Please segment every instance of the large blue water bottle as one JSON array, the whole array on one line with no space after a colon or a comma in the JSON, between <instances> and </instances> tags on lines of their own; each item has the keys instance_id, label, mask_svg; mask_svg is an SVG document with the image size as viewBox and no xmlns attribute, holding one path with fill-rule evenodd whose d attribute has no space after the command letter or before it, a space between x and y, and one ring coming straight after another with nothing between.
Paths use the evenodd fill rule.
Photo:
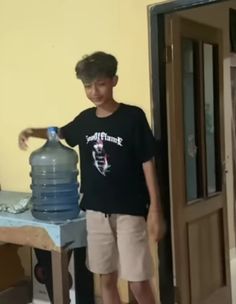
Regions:
<instances>
[{"instance_id":1,"label":"large blue water bottle","mask_svg":"<svg viewBox=\"0 0 236 304\"><path fill-rule=\"evenodd\" d=\"M35 218L43 220L56 221L61 221L77 217L79 213L79 206L78 202L79 198L78 185L77 177L78 173L77 167L78 159L77 153L72 149L63 145L59 140L58 134L58 130L55 126L48 128L48 140L42 147L35 151L30 156L31 172L32 184L31 182L32 196L31 200L32 206L32 213Z\"/></svg>"}]
</instances>

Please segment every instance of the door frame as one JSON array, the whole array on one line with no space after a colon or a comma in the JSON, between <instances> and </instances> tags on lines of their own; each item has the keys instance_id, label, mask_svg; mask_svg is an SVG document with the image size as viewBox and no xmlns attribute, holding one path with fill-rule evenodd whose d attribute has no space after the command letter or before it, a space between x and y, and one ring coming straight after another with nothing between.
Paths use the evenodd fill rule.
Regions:
<instances>
[{"instance_id":1,"label":"door frame","mask_svg":"<svg viewBox=\"0 0 236 304\"><path fill-rule=\"evenodd\" d=\"M168 156L167 112L166 95L166 73L165 69L166 61L165 34L165 15L176 12L203 6L229 1L230 0L179 0L162 4L152 5L148 6L149 30L150 61L151 75L151 84L152 102L153 104L152 113L154 134L157 139L157 163L159 175L159 181L160 185L162 206L168 229L164 238L160 243L158 247L159 265L159 278L160 298L162 303L169 304L174 304L175 300L178 296L175 291L173 271L173 253L172 246L171 223L171 208L169 182L169 170L168 165L169 161Z\"/></svg>"}]
</instances>

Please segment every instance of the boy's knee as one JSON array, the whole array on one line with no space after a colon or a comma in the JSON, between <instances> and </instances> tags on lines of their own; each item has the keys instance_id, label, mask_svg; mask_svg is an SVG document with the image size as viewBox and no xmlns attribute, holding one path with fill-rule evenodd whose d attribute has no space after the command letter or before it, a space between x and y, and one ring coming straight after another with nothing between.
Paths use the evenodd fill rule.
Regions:
<instances>
[{"instance_id":1,"label":"boy's knee","mask_svg":"<svg viewBox=\"0 0 236 304\"><path fill-rule=\"evenodd\" d=\"M149 281L142 281L140 282L129 282L130 286L131 289L134 295L138 297L150 290L150 285Z\"/></svg>"},{"instance_id":2,"label":"boy's knee","mask_svg":"<svg viewBox=\"0 0 236 304\"><path fill-rule=\"evenodd\" d=\"M106 289L110 289L114 287L116 287L117 283L117 273L112 273L108 274L102 274L101 277L102 287Z\"/></svg>"}]
</instances>

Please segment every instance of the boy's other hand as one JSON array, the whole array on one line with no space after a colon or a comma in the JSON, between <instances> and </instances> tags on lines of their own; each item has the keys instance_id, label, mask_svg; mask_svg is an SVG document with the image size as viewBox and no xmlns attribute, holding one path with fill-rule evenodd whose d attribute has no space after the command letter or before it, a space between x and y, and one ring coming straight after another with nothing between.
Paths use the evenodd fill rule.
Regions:
<instances>
[{"instance_id":1,"label":"boy's other hand","mask_svg":"<svg viewBox=\"0 0 236 304\"><path fill-rule=\"evenodd\" d=\"M157 242L161 240L164 236L166 231L166 225L162 212L150 210L148 214L147 221L148 232L150 237L155 241Z\"/></svg>"},{"instance_id":2,"label":"boy's other hand","mask_svg":"<svg viewBox=\"0 0 236 304\"><path fill-rule=\"evenodd\" d=\"M20 149L25 150L28 148L27 142L29 137L30 137L33 132L31 128L27 128L20 132L19 136L18 137L18 144L20 148Z\"/></svg>"}]
</instances>

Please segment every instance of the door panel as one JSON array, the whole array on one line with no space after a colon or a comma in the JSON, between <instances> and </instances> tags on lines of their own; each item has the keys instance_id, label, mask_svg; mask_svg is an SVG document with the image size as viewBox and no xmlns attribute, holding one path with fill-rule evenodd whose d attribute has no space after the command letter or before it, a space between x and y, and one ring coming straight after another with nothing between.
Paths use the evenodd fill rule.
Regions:
<instances>
[{"instance_id":1,"label":"door panel","mask_svg":"<svg viewBox=\"0 0 236 304\"><path fill-rule=\"evenodd\" d=\"M222 171L224 159L223 107L222 90L222 39L220 30L179 17L174 14L166 17L166 39L167 49L171 50L171 57L167 58L166 70L167 82L168 125L170 182L172 206L172 219L176 284L179 296L177 302L183 304L231 304L230 290L229 261L225 187Z\"/></svg>"},{"instance_id":2,"label":"door panel","mask_svg":"<svg viewBox=\"0 0 236 304\"><path fill-rule=\"evenodd\" d=\"M190 282L192 299L194 299L196 303L201 303L201 301L208 297L216 290L224 286L225 286L225 263L222 259L223 239L222 233L223 229L222 224L222 215L219 211L211 214L207 217L204 217L194 221L187 225L188 240L189 246L189 255L190 275L191 279Z\"/></svg>"}]
</instances>

